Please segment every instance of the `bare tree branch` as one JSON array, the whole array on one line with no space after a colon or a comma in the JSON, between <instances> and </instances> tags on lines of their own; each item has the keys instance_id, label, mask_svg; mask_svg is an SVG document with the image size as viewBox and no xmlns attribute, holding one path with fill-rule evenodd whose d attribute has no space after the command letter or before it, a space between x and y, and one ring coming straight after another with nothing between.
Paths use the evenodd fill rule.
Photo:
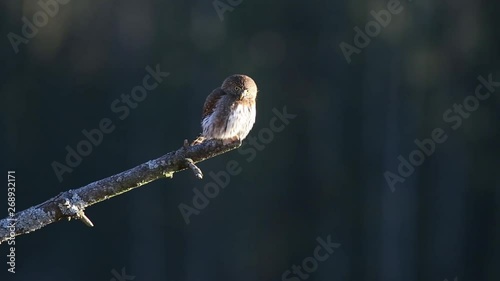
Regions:
<instances>
[{"instance_id":1,"label":"bare tree branch","mask_svg":"<svg viewBox=\"0 0 500 281\"><path fill-rule=\"evenodd\" d=\"M17 213L13 216L0 220L0 243L6 241L12 237L35 231L47 225L65 218L69 219L73 218L82 220L87 226L94 226L83 210L87 207L164 177L173 177L173 173L190 168L197 178L202 178L202 171L194 164L238 148L242 144L238 141L226 144L219 140L209 140L194 146L185 145L177 150L118 174L99 180L77 189L66 191L38 205Z\"/></svg>"}]
</instances>

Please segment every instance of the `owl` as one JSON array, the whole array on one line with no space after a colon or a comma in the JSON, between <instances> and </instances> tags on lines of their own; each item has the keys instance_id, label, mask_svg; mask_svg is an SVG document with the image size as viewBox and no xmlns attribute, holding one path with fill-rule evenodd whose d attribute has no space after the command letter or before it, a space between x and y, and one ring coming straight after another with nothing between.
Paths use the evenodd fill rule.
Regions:
<instances>
[{"instance_id":1,"label":"owl","mask_svg":"<svg viewBox=\"0 0 500 281\"><path fill-rule=\"evenodd\" d=\"M201 121L202 133L193 143L193 145L199 144L207 139L220 139L225 144L245 139L251 130L255 122L256 114L256 108L257 86L253 79L248 76L239 74L235 74L226 78L223 82L221 86L213 90L206 100L204 104Z\"/></svg>"}]
</instances>

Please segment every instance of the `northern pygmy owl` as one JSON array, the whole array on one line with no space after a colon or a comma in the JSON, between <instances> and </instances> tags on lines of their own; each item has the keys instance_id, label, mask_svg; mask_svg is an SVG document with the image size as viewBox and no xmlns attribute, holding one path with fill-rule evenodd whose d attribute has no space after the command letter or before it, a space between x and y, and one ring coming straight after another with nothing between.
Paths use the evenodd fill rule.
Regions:
<instances>
[{"instance_id":1,"label":"northern pygmy owl","mask_svg":"<svg viewBox=\"0 0 500 281\"><path fill-rule=\"evenodd\" d=\"M201 124L202 128L202 133L193 143L193 145L201 143L204 139L221 139L225 144L237 140L242 141L249 133L253 126L256 116L256 105L257 87L253 79L245 75L236 74L228 77L224 80L221 86L213 90L206 100L203 108Z\"/></svg>"}]
</instances>

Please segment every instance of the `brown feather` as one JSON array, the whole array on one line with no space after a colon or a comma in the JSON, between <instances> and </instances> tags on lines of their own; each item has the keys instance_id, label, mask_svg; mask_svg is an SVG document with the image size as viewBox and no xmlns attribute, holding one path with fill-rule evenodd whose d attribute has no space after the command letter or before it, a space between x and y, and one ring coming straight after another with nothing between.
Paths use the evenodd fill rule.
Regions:
<instances>
[{"instance_id":1,"label":"brown feather","mask_svg":"<svg viewBox=\"0 0 500 281\"><path fill-rule=\"evenodd\" d=\"M207 97L203 107L202 118L202 120L206 117L213 113L217 102L219 101L222 96L226 95L226 93L219 87L215 89L214 89L211 94Z\"/></svg>"}]
</instances>

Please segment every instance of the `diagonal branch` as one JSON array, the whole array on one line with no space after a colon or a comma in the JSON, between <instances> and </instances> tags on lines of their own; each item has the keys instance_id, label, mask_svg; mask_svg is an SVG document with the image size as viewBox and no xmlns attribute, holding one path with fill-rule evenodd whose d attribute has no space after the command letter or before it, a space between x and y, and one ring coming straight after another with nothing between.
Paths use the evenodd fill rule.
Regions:
<instances>
[{"instance_id":1,"label":"diagonal branch","mask_svg":"<svg viewBox=\"0 0 500 281\"><path fill-rule=\"evenodd\" d=\"M194 164L238 148L242 144L238 141L226 144L219 140L208 140L198 145L192 146L185 145L176 151L171 152L158 158L139 165L133 168L115 175L99 180L77 189L66 191L40 204L17 213L13 216L0 220L0 243L6 241L12 237L35 231L47 225L65 218L69 219L73 218L82 220L87 226L93 226L92 222L86 217L83 211L87 207L164 177L173 177L174 173L190 168L194 171L197 178L201 177L201 170Z\"/></svg>"}]
</instances>

